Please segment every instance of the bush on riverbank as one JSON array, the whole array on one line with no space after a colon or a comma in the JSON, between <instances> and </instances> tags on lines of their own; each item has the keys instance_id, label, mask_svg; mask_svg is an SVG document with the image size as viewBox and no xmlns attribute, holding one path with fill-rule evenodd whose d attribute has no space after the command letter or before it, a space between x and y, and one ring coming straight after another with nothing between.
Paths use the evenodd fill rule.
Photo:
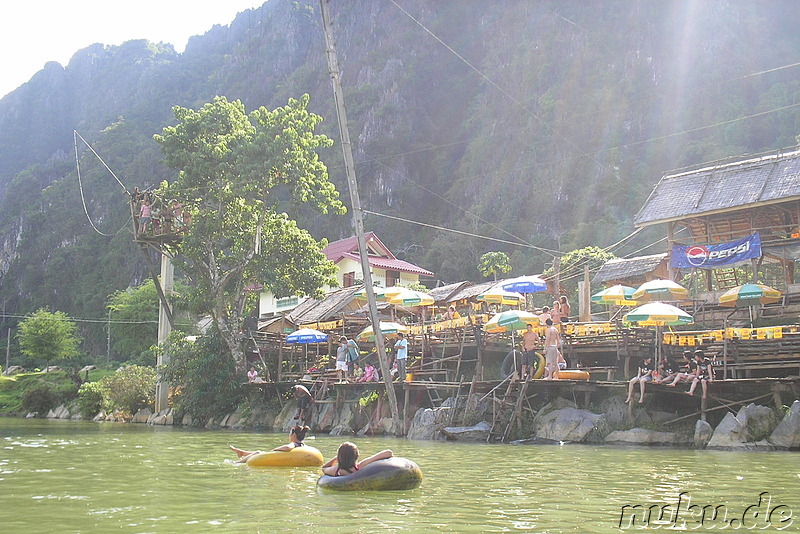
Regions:
<instances>
[{"instance_id":1,"label":"bush on riverbank","mask_svg":"<svg viewBox=\"0 0 800 534\"><path fill-rule=\"evenodd\" d=\"M244 392L237 375L234 362L227 348L217 334L198 337L196 341L188 341L183 334L173 336L159 349L169 354L169 361L161 370L165 381L169 383L173 391L173 408L179 417L190 415L194 426L204 426L211 419L229 414L235 410L244 399Z\"/></svg>"},{"instance_id":2,"label":"bush on riverbank","mask_svg":"<svg viewBox=\"0 0 800 534\"><path fill-rule=\"evenodd\" d=\"M17 415L29 412L37 412L41 415L45 415L49 410L61 404L66 403L76 398L78 389L73 380L64 371L38 372L22 373L11 376L0 376L0 414L7 415ZM93 371L91 375L96 379L108 372Z\"/></svg>"}]
</instances>

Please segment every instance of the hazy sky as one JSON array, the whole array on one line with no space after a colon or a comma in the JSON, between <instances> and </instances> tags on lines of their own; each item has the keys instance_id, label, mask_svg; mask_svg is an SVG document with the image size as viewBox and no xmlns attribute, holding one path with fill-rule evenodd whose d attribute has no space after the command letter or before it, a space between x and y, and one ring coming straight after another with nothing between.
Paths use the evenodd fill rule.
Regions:
<instances>
[{"instance_id":1,"label":"hazy sky","mask_svg":"<svg viewBox=\"0 0 800 534\"><path fill-rule=\"evenodd\" d=\"M144 38L156 42L162 41L173 44L177 51L182 52L190 36L203 34L215 24L228 25L238 13L249 8L261 6L267 0L108 0L8 0L0 10L0 98L26 82L49 61L56 61L65 66L76 51L98 42L109 45L118 45L128 40Z\"/></svg>"}]
</instances>

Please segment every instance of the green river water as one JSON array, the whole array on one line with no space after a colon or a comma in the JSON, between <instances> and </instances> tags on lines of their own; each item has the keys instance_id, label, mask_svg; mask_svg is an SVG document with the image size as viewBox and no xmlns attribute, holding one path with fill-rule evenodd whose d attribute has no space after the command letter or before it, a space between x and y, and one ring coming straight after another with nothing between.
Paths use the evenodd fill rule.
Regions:
<instances>
[{"instance_id":1,"label":"green river water","mask_svg":"<svg viewBox=\"0 0 800 534\"><path fill-rule=\"evenodd\" d=\"M148 533L207 532L601 532L637 531L646 526L644 512L631 506L669 505L660 525L654 512L648 528L700 530L748 530L800 532L800 493L800 456L796 453L770 452L718 452L671 449L565 445L493 445L378 438L355 438L364 456L386 447L417 462L426 476L420 489L401 492L327 493L317 489L318 468L277 468L257 470L231 463L230 442L244 448L268 449L286 441L283 435L246 432L202 431L141 425L0 418L0 532L9 533L114 532ZM343 438L320 436L309 442L330 458ZM716 519L711 514L711 507L719 507ZM681 494L682 508L675 512Z\"/></svg>"}]
</instances>

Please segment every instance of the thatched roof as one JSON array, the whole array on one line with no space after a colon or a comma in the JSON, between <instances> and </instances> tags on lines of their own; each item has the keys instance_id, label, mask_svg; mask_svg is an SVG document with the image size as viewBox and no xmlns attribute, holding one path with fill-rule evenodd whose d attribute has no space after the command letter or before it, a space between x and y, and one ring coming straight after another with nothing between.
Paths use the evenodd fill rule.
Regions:
<instances>
[{"instance_id":1,"label":"thatched roof","mask_svg":"<svg viewBox=\"0 0 800 534\"><path fill-rule=\"evenodd\" d=\"M614 259L606 261L595 275L592 282L599 283L609 281L613 281L645 275L655 270L668 257L667 253L643 256L625 259Z\"/></svg>"},{"instance_id":2,"label":"thatched roof","mask_svg":"<svg viewBox=\"0 0 800 534\"><path fill-rule=\"evenodd\" d=\"M428 290L427 293L433 297L436 303L448 303L459 299L451 298L456 294L467 287L471 287L473 283L466 281L450 284Z\"/></svg>"},{"instance_id":3,"label":"thatched roof","mask_svg":"<svg viewBox=\"0 0 800 534\"><path fill-rule=\"evenodd\" d=\"M784 154L779 154L696 170L662 177L634 219L636 226L644 226L683 219L694 216L711 214L800 199L800 151Z\"/></svg>"},{"instance_id":4,"label":"thatched roof","mask_svg":"<svg viewBox=\"0 0 800 534\"><path fill-rule=\"evenodd\" d=\"M324 299L320 300L309 299L299 305L290 312L287 316L288 319L297 324L301 324L325 321L338 318L341 313L350 311L359 307L360 303L354 302L355 298L355 293L360 290L362 286L357 285L349 287L338 289L326 295Z\"/></svg>"}]
</instances>

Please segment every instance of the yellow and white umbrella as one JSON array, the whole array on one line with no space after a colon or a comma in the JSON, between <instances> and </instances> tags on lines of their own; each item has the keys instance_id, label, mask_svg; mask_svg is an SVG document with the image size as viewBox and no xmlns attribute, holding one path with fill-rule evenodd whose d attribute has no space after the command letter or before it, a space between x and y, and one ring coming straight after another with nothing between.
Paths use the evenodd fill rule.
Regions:
<instances>
[{"instance_id":1,"label":"yellow and white umbrella","mask_svg":"<svg viewBox=\"0 0 800 534\"><path fill-rule=\"evenodd\" d=\"M644 302L653 301L670 301L685 300L689 299L688 290L679 284L671 280L660 280L652 280L644 283L638 287L632 296L632 300Z\"/></svg>"},{"instance_id":2,"label":"yellow and white umbrella","mask_svg":"<svg viewBox=\"0 0 800 534\"><path fill-rule=\"evenodd\" d=\"M403 289L402 291L392 296L388 300L388 304L412 307L417 306L430 306L434 304L434 298L429 294L419 291L408 289Z\"/></svg>"},{"instance_id":3,"label":"yellow and white umbrella","mask_svg":"<svg viewBox=\"0 0 800 534\"><path fill-rule=\"evenodd\" d=\"M395 335L400 332L405 333L409 331L408 327L399 323L393 322L388 322L380 321L380 331L385 336ZM375 334L372 326L369 326L357 335L357 341L367 341L374 340Z\"/></svg>"},{"instance_id":4,"label":"yellow and white umbrella","mask_svg":"<svg viewBox=\"0 0 800 534\"><path fill-rule=\"evenodd\" d=\"M508 291L499 286L494 286L476 297L476 300L495 304L512 305L510 306L518 305L525 301L525 296L519 293Z\"/></svg>"},{"instance_id":5,"label":"yellow and white umbrella","mask_svg":"<svg viewBox=\"0 0 800 534\"><path fill-rule=\"evenodd\" d=\"M391 286L387 287L374 287L373 290L377 301L385 302L394 296L409 289L399 286ZM362 300L367 300L366 289L363 288L354 294L355 298Z\"/></svg>"}]
</instances>

